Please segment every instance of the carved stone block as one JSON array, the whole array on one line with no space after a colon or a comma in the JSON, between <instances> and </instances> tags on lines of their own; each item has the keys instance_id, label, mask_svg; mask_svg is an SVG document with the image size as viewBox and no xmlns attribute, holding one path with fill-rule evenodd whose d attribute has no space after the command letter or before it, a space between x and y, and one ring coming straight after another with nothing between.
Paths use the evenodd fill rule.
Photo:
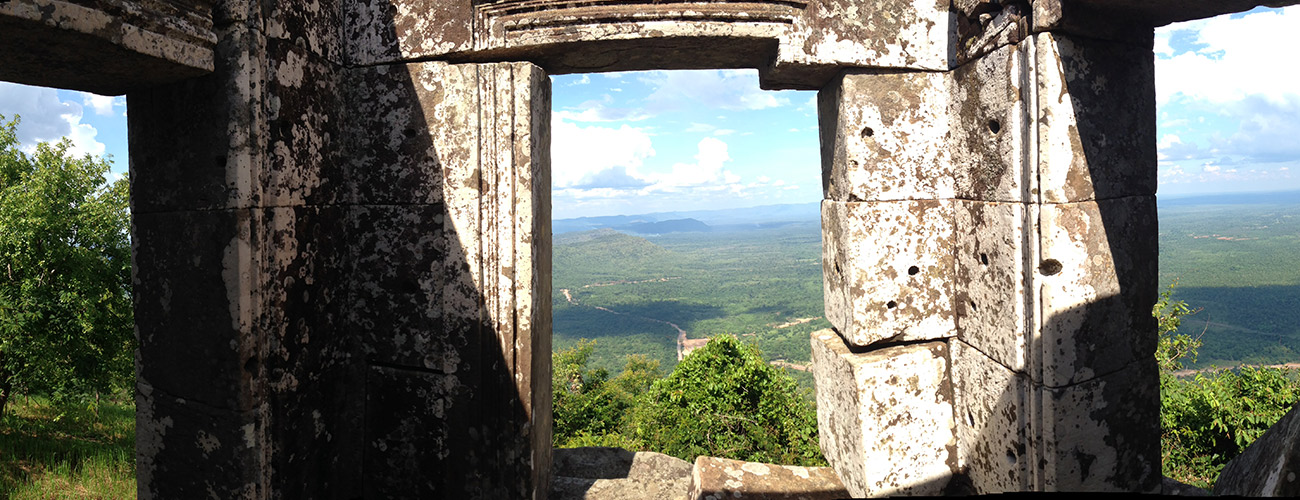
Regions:
<instances>
[{"instance_id":1,"label":"carved stone block","mask_svg":"<svg viewBox=\"0 0 1300 500\"><path fill-rule=\"evenodd\" d=\"M1058 203L1154 195L1156 187L1156 154L1154 60L1150 43L1138 44L1110 42L1041 33L1034 36L1038 108L1038 173L1043 202Z\"/></svg>"},{"instance_id":2,"label":"carved stone block","mask_svg":"<svg viewBox=\"0 0 1300 500\"><path fill-rule=\"evenodd\" d=\"M1026 168L1026 143L1029 139L1028 130L1032 125L1032 106L1027 105L1029 89L1024 87L1025 76L1029 70L1027 59L1031 41L1015 46L1005 46L952 71L952 102L950 146L956 194L958 198L987 201L1032 201L1036 182L1032 168Z\"/></svg>"},{"instance_id":3,"label":"carved stone block","mask_svg":"<svg viewBox=\"0 0 1300 500\"><path fill-rule=\"evenodd\" d=\"M265 37L239 23L217 29L220 38L216 48L216 71L210 75L133 92L129 97L128 133L133 213L201 209L247 208L261 205L260 175L266 152L261 92L255 92L249 83L266 81L261 50L265 45Z\"/></svg>"},{"instance_id":4,"label":"carved stone block","mask_svg":"<svg viewBox=\"0 0 1300 500\"><path fill-rule=\"evenodd\" d=\"M1031 415L1038 415L1030 425L1035 429L1031 450L1039 455L1029 462L1039 464L1031 489L1042 491L1131 491L1154 493L1159 492L1161 477L1159 408L1160 404L1158 376L1154 356L1147 356L1111 373L1075 385L1041 388L1041 409L1031 409Z\"/></svg>"},{"instance_id":5,"label":"carved stone block","mask_svg":"<svg viewBox=\"0 0 1300 500\"><path fill-rule=\"evenodd\" d=\"M1030 204L955 200L955 280L954 310L957 337L1003 365L1015 370L1025 370L1031 319L1033 315L1033 284L1026 276L1035 247L1032 229L1039 206Z\"/></svg>"},{"instance_id":6,"label":"carved stone block","mask_svg":"<svg viewBox=\"0 0 1300 500\"><path fill-rule=\"evenodd\" d=\"M263 385L257 382L265 348L258 325L262 292L258 278L260 267L255 259L261 242L259 237L260 213L243 209L133 215L133 286L137 338L139 342L137 376L149 381L157 390L210 407L243 411L252 410L264 400Z\"/></svg>"},{"instance_id":7,"label":"carved stone block","mask_svg":"<svg viewBox=\"0 0 1300 500\"><path fill-rule=\"evenodd\" d=\"M840 75L818 93L821 137L823 186L826 199L840 201L867 201L953 198L954 192L950 155L950 132L947 120L949 105L949 74L932 72L876 73L854 71Z\"/></svg>"},{"instance_id":8,"label":"carved stone block","mask_svg":"<svg viewBox=\"0 0 1300 500\"><path fill-rule=\"evenodd\" d=\"M1029 483L1028 469L1032 466L1027 430L1031 416L1029 404L1033 398L1028 378L1024 373L1011 370L960 340L950 341L952 356L952 376L954 393L958 462L967 475L977 494L1025 491Z\"/></svg>"},{"instance_id":9,"label":"carved stone block","mask_svg":"<svg viewBox=\"0 0 1300 500\"><path fill-rule=\"evenodd\" d=\"M955 325L952 307L953 287L953 202L932 200L852 203L826 200L822 202L824 295L826 317L851 345L864 346L885 341L931 340L955 335Z\"/></svg>"},{"instance_id":10,"label":"carved stone block","mask_svg":"<svg viewBox=\"0 0 1300 500\"><path fill-rule=\"evenodd\" d=\"M266 206L322 205L349 202L342 154L345 121L338 111L342 105L340 84L342 69L314 52L288 40L269 38L266 43L270 61L265 84L272 97L262 102L267 153L265 157L266 164L257 183L262 189L262 203Z\"/></svg>"},{"instance_id":11,"label":"carved stone block","mask_svg":"<svg viewBox=\"0 0 1300 500\"><path fill-rule=\"evenodd\" d=\"M902 495L939 495L956 471L956 439L953 416L952 388L948 372L948 347L943 341L896 346L857 354L831 329L812 333L812 364L817 383L817 407L820 445L823 453L853 497Z\"/></svg>"},{"instance_id":12,"label":"carved stone block","mask_svg":"<svg viewBox=\"0 0 1300 500\"><path fill-rule=\"evenodd\" d=\"M1156 325L1151 313L1156 296L1158 249L1155 197L1147 196L1073 204L1043 205L1041 209L1041 259L1035 266L1035 280L1041 288L1041 339L1029 348L1040 364L1030 368L1030 374L1036 382L1055 387L1076 383L1119 370L1132 363L1152 358L1156 343Z\"/></svg>"}]
</instances>

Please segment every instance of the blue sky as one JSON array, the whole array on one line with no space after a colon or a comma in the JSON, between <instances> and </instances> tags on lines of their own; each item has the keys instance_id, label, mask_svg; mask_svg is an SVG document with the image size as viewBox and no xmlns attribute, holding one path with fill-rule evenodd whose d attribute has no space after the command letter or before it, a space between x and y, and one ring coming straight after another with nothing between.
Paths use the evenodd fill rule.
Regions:
<instances>
[{"instance_id":1,"label":"blue sky","mask_svg":"<svg viewBox=\"0 0 1300 500\"><path fill-rule=\"evenodd\" d=\"M815 92L760 91L754 70L664 71L553 76L553 209L555 218L811 202L821 199ZM1300 46L1300 8L1257 9L1247 13L1171 25L1156 31L1159 178L1159 196L1166 197L1205 193L1300 190L1300 65L1293 64L1293 51ZM70 136L78 153L111 154L118 176L127 170L125 98L37 88L0 82L0 115L22 115L18 138L26 145Z\"/></svg>"}]
</instances>

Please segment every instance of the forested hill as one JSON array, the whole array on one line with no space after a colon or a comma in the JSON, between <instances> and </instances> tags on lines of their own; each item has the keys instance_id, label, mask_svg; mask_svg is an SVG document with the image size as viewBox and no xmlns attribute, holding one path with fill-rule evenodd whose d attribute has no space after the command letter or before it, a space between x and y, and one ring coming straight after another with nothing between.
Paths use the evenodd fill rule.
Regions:
<instances>
[{"instance_id":1,"label":"forested hill","mask_svg":"<svg viewBox=\"0 0 1300 500\"><path fill-rule=\"evenodd\" d=\"M631 228L660 222L692 220L715 229L730 230L756 229L788 225L792 223L818 221L820 216L820 203L812 203L774 205L729 209L651 213L647 214L586 217L552 220L552 234L559 234L609 228L628 230L645 234L650 233L660 234L673 231L641 231Z\"/></svg>"},{"instance_id":2,"label":"forested hill","mask_svg":"<svg viewBox=\"0 0 1300 500\"><path fill-rule=\"evenodd\" d=\"M758 345L769 360L783 360L799 366L810 358L808 336L815 329L829 327L823 316L820 224L816 221L789 222L777 227L635 236L610 229L556 234L553 256L553 326L556 351L574 346L582 338L597 340L591 365L618 373L627 354L643 354L659 361L665 371L676 364L680 341L728 333Z\"/></svg>"},{"instance_id":3,"label":"forested hill","mask_svg":"<svg viewBox=\"0 0 1300 500\"><path fill-rule=\"evenodd\" d=\"M1202 196L1159 200L1161 285L1166 286L1176 282L1175 299L1185 300L1189 306L1200 311L1184 320L1179 332L1194 336L1203 335L1204 343L1195 367L1235 365L1242 362L1267 364L1300 362L1300 192L1284 192Z\"/></svg>"}]
</instances>

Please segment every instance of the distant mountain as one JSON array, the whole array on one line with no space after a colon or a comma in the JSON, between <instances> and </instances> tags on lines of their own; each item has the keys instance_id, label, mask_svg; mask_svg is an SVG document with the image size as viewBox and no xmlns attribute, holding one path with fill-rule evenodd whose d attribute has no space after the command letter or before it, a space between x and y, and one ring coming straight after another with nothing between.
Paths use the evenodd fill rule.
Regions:
<instances>
[{"instance_id":1,"label":"distant mountain","mask_svg":"<svg viewBox=\"0 0 1300 500\"><path fill-rule=\"evenodd\" d=\"M795 222L817 222L820 217L820 202L813 203L770 205L733 209L651 213L649 214L587 217L567 219L557 219L552 221L552 233L557 234L606 228L611 228L644 234L661 234L672 231L658 231L643 229L646 224L687 220L691 220L717 230L722 226L733 229L776 227Z\"/></svg>"},{"instance_id":2,"label":"distant mountain","mask_svg":"<svg viewBox=\"0 0 1300 500\"><path fill-rule=\"evenodd\" d=\"M1186 206L1211 205L1281 204L1300 204L1300 191L1281 191L1274 192L1232 193L1196 195L1177 197L1157 197L1158 208L1166 208Z\"/></svg>"},{"instance_id":3,"label":"distant mountain","mask_svg":"<svg viewBox=\"0 0 1300 500\"><path fill-rule=\"evenodd\" d=\"M640 234L662 234L684 232L705 232L713 230L710 226L698 220L689 218L677 219L654 222L639 222L615 227L614 229L623 230Z\"/></svg>"}]
</instances>

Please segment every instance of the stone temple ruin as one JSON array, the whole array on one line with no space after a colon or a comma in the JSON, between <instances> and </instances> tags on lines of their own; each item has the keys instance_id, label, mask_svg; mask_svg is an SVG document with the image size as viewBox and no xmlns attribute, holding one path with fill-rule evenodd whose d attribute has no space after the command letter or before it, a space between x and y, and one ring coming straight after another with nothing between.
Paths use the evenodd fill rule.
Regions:
<instances>
[{"instance_id":1,"label":"stone temple ruin","mask_svg":"<svg viewBox=\"0 0 1300 500\"><path fill-rule=\"evenodd\" d=\"M765 89L820 89L826 314L836 329L812 336L822 449L853 495L1072 490L1158 491L1161 479L1153 306L1157 283L1155 112L1151 27L1290 0L0 0L0 79L128 96L138 357L138 473L141 498L542 498L550 475L550 375L549 74L650 69L757 68Z\"/></svg>"}]
</instances>

